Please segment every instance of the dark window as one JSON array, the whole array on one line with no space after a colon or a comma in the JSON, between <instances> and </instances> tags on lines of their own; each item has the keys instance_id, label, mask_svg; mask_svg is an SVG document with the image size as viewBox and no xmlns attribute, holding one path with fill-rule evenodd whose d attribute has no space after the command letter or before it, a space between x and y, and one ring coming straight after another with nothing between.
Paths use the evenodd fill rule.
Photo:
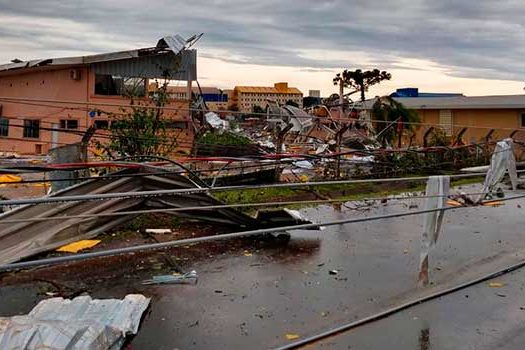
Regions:
<instances>
[{"instance_id":1,"label":"dark window","mask_svg":"<svg viewBox=\"0 0 525 350\"><path fill-rule=\"evenodd\" d=\"M97 130L98 129L108 129L109 127L109 121L105 120L96 120L95 119L94 124Z\"/></svg>"},{"instance_id":2,"label":"dark window","mask_svg":"<svg viewBox=\"0 0 525 350\"><path fill-rule=\"evenodd\" d=\"M168 121L166 124L166 129L187 129L187 122L172 121Z\"/></svg>"},{"instance_id":3,"label":"dark window","mask_svg":"<svg viewBox=\"0 0 525 350\"><path fill-rule=\"evenodd\" d=\"M9 119L7 118L0 118L0 136L8 136L9 124Z\"/></svg>"},{"instance_id":4,"label":"dark window","mask_svg":"<svg viewBox=\"0 0 525 350\"><path fill-rule=\"evenodd\" d=\"M101 74L96 74L95 79L95 95L120 96L125 96L144 97L145 95L146 78L135 78Z\"/></svg>"},{"instance_id":5,"label":"dark window","mask_svg":"<svg viewBox=\"0 0 525 350\"><path fill-rule=\"evenodd\" d=\"M95 79L95 94L100 95L119 95L118 91L119 89L119 83L114 79L112 75L108 75L96 74Z\"/></svg>"},{"instance_id":6,"label":"dark window","mask_svg":"<svg viewBox=\"0 0 525 350\"><path fill-rule=\"evenodd\" d=\"M521 116L521 127L525 127L525 113L522 113Z\"/></svg>"},{"instance_id":7,"label":"dark window","mask_svg":"<svg viewBox=\"0 0 525 350\"><path fill-rule=\"evenodd\" d=\"M39 134L40 128L39 120L24 120L24 124L23 135L24 138L39 138Z\"/></svg>"},{"instance_id":8,"label":"dark window","mask_svg":"<svg viewBox=\"0 0 525 350\"><path fill-rule=\"evenodd\" d=\"M78 129L78 120L60 120L60 128L63 129Z\"/></svg>"}]
</instances>

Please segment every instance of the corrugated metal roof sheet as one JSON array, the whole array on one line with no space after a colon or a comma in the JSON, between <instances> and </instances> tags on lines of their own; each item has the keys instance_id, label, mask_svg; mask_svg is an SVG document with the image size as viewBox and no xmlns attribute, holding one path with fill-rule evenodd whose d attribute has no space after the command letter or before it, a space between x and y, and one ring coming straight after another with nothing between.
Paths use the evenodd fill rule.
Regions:
<instances>
[{"instance_id":1,"label":"corrugated metal roof sheet","mask_svg":"<svg viewBox=\"0 0 525 350\"><path fill-rule=\"evenodd\" d=\"M7 264L38 253L54 249L78 240L92 238L137 216L133 214L114 217L104 216L85 218L74 216L82 214L110 213L137 209L174 208L194 207L225 204L207 193L181 193L176 196L160 196L148 198L123 197L102 201L89 201L45 203L21 206L0 215L0 264ZM197 182L179 174L157 174L163 169L167 171L174 169L146 166L142 168L123 170L117 174L132 174L138 172L152 172L152 175L144 176L92 179L49 195L54 198L64 196L88 194L120 193L169 189L189 189L205 185L201 179ZM275 222L260 220L234 208L220 208L218 209L195 209L170 213L176 216L235 226L237 228L254 228L275 227ZM54 216L72 216L71 218L52 221L29 221L12 224L1 223L5 220ZM290 225L295 223L289 220Z\"/></svg>"},{"instance_id":2,"label":"corrugated metal roof sheet","mask_svg":"<svg viewBox=\"0 0 525 350\"><path fill-rule=\"evenodd\" d=\"M166 77L175 80L196 80L197 77L196 66L197 55L195 50L185 50L180 53L180 62L174 53L170 52L158 55L139 56L133 59L126 59L122 60L101 62L93 64L93 69L96 74L109 74L130 77L157 78Z\"/></svg>"},{"instance_id":3,"label":"corrugated metal roof sheet","mask_svg":"<svg viewBox=\"0 0 525 350\"><path fill-rule=\"evenodd\" d=\"M97 300L87 296L80 296L71 300L60 298L53 298L41 301L29 314L0 319L0 349L8 349L26 350L43 349L53 350L72 349L97 350L120 349L124 342L126 336L137 333L142 315L149 305L150 299L138 294L129 294L123 300L113 299Z\"/></svg>"},{"instance_id":4,"label":"corrugated metal roof sheet","mask_svg":"<svg viewBox=\"0 0 525 350\"><path fill-rule=\"evenodd\" d=\"M418 109L525 109L525 95L496 95L492 96L470 96L448 97L422 97L394 98L397 101L409 108ZM370 109L373 105L376 99L372 99L365 101L365 108Z\"/></svg>"},{"instance_id":5,"label":"corrugated metal roof sheet","mask_svg":"<svg viewBox=\"0 0 525 350\"><path fill-rule=\"evenodd\" d=\"M192 80L196 79L196 63L196 52L192 50L185 50L185 48L190 46L201 36L193 36L187 40L184 39L179 35L165 37L159 40L157 47L144 48L131 50L114 52L83 56L41 59L0 65L0 72L4 72L12 70L26 69L45 66L73 66L95 64L106 63L108 64L114 61L121 61L128 60L132 62L139 58L148 57L156 57L168 54L167 58L184 51L189 53L183 56L181 71L184 69L185 73L180 73L186 76L195 76ZM154 76L158 78L163 76ZM150 71L151 67L146 70Z\"/></svg>"},{"instance_id":6,"label":"corrugated metal roof sheet","mask_svg":"<svg viewBox=\"0 0 525 350\"><path fill-rule=\"evenodd\" d=\"M157 47L162 47L165 45L171 49L174 53L177 53L181 51L186 47L187 41L179 35L177 34L173 36L168 36L161 38L157 44Z\"/></svg>"}]
</instances>

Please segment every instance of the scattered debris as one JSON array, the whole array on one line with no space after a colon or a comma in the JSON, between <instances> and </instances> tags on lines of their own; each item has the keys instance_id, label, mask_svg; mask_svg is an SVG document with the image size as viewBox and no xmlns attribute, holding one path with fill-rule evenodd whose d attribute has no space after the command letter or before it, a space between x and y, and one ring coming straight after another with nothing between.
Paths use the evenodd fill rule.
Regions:
<instances>
[{"instance_id":1,"label":"scattered debris","mask_svg":"<svg viewBox=\"0 0 525 350\"><path fill-rule=\"evenodd\" d=\"M44 218L61 217L60 221L28 221L11 225L0 225L0 264L7 264L38 253L55 249L74 240L89 239L135 218L138 214L107 216L78 217L78 213L87 214L106 214L139 209L159 209L196 208L191 210L168 212L175 216L234 226L246 229L265 228L294 225L309 222L293 211L281 210L259 211L254 217L233 208L210 209L204 210L197 208L202 206L224 205L208 193L200 192L185 194L181 193L176 196L158 196L149 198L124 196L105 201L56 202L21 206L0 215L0 224L5 220L25 220L37 217ZM145 166L109 174L118 176L127 174L152 172L151 176L114 177L89 180L52 194L47 198L65 197L73 195L82 195L162 190L191 189L206 186L198 177L192 176L187 177L177 174L158 174L169 169L159 167ZM63 216L72 216L66 220Z\"/></svg>"},{"instance_id":2,"label":"scattered debris","mask_svg":"<svg viewBox=\"0 0 525 350\"><path fill-rule=\"evenodd\" d=\"M495 207L504 205L504 202L500 201L485 201L487 202L482 202L483 207L484 206L488 206Z\"/></svg>"},{"instance_id":3,"label":"scattered debris","mask_svg":"<svg viewBox=\"0 0 525 350\"><path fill-rule=\"evenodd\" d=\"M205 114L206 121L212 128L220 130L225 130L229 129L229 125L228 121L221 119L216 113L212 112L209 112Z\"/></svg>"},{"instance_id":4,"label":"scattered debris","mask_svg":"<svg viewBox=\"0 0 525 350\"><path fill-rule=\"evenodd\" d=\"M146 280L142 282L143 285L164 284L197 284L198 280L198 276L196 270L191 271L184 274L180 274L176 273L167 275L161 275L153 276L153 278L149 280Z\"/></svg>"},{"instance_id":5,"label":"scattered debris","mask_svg":"<svg viewBox=\"0 0 525 350\"><path fill-rule=\"evenodd\" d=\"M492 282L488 284L489 287L494 288L500 288L504 286L504 284L502 283L496 282Z\"/></svg>"},{"instance_id":6,"label":"scattered debris","mask_svg":"<svg viewBox=\"0 0 525 350\"><path fill-rule=\"evenodd\" d=\"M10 183L21 182L22 180L23 179L19 176L11 174L2 174L4 175L0 175L0 182L5 183Z\"/></svg>"},{"instance_id":7,"label":"scattered debris","mask_svg":"<svg viewBox=\"0 0 525 350\"><path fill-rule=\"evenodd\" d=\"M301 337L297 334L293 333L287 333L285 336L287 340L295 340L300 338Z\"/></svg>"},{"instance_id":8,"label":"scattered debris","mask_svg":"<svg viewBox=\"0 0 525 350\"><path fill-rule=\"evenodd\" d=\"M80 296L73 299L53 298L42 301L27 315L0 318L0 343L3 349L49 349L53 350L64 349L109 350L116 350L121 348L127 336L137 333L142 315L149 305L150 299L138 294L129 294L123 300L111 299L99 300L93 299L89 296Z\"/></svg>"},{"instance_id":9,"label":"scattered debris","mask_svg":"<svg viewBox=\"0 0 525 350\"><path fill-rule=\"evenodd\" d=\"M482 193L477 201L480 202L488 196L490 197L507 172L509 174L513 190L517 190L518 181L518 177L516 169L516 165L515 156L513 150L514 141L510 138L497 142L497 143L492 155L491 162L486 175Z\"/></svg>"},{"instance_id":10,"label":"scattered debris","mask_svg":"<svg viewBox=\"0 0 525 350\"><path fill-rule=\"evenodd\" d=\"M63 252L76 253L82 250L86 249L91 248L97 245L102 241L100 240L80 240L60 247L55 251L59 252Z\"/></svg>"},{"instance_id":11,"label":"scattered debris","mask_svg":"<svg viewBox=\"0 0 525 350\"><path fill-rule=\"evenodd\" d=\"M449 199L447 202L447 205L455 207L459 207L463 206L463 204L453 199Z\"/></svg>"},{"instance_id":12,"label":"scattered debris","mask_svg":"<svg viewBox=\"0 0 525 350\"><path fill-rule=\"evenodd\" d=\"M424 214L424 228L421 241L421 249L418 281L420 286L429 286L429 255L431 251L435 246L442 228L444 214L444 210L440 210ZM450 176L430 176L427 182L425 195L428 196L425 201L425 210L438 209L445 209L450 187Z\"/></svg>"},{"instance_id":13,"label":"scattered debris","mask_svg":"<svg viewBox=\"0 0 525 350\"><path fill-rule=\"evenodd\" d=\"M173 232L172 229L145 229L144 231L145 233L156 234L168 234Z\"/></svg>"}]
</instances>

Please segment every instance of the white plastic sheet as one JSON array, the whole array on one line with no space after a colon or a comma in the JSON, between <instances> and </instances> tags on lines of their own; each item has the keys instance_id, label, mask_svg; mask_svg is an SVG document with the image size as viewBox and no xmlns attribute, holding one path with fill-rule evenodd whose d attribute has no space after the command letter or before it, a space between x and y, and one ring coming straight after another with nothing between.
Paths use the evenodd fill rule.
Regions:
<instances>
[{"instance_id":1,"label":"white plastic sheet","mask_svg":"<svg viewBox=\"0 0 525 350\"><path fill-rule=\"evenodd\" d=\"M501 141L497 142L494 152L492 156L490 165L486 175L482 193L477 202L479 202L484 199L487 194L492 192L497 184L501 182L507 171L508 171L510 177L513 190L516 190L518 181L518 175L517 177L515 158L513 150L513 140L509 138Z\"/></svg>"},{"instance_id":2,"label":"white plastic sheet","mask_svg":"<svg viewBox=\"0 0 525 350\"><path fill-rule=\"evenodd\" d=\"M73 350L116 350L121 348L127 335L137 333L142 314L148 307L150 299L138 294L129 294L123 300L113 299L96 300L88 296L80 296L71 300L60 298L53 298L41 301L28 315L0 318L0 349L33 350L37 349L56 350L68 349Z\"/></svg>"},{"instance_id":3,"label":"white plastic sheet","mask_svg":"<svg viewBox=\"0 0 525 350\"><path fill-rule=\"evenodd\" d=\"M310 170L314 168L314 165L310 162L306 160L301 160L293 163L293 165L297 167L302 169L306 169Z\"/></svg>"},{"instance_id":4,"label":"white plastic sheet","mask_svg":"<svg viewBox=\"0 0 525 350\"><path fill-rule=\"evenodd\" d=\"M434 247L438 239L441 229L444 215L444 211L435 211L424 214L424 228L422 236L421 245L419 280L420 285L428 285L429 281L429 275L428 271L429 263L429 253ZM429 196L425 202L425 210L436 209L443 209L446 207L450 186L450 176L432 176L428 179L425 196Z\"/></svg>"},{"instance_id":5,"label":"white plastic sheet","mask_svg":"<svg viewBox=\"0 0 525 350\"><path fill-rule=\"evenodd\" d=\"M229 124L228 121L221 119L216 113L212 112L209 112L205 114L206 122L212 126L212 128L221 130L225 130L229 128Z\"/></svg>"}]
</instances>

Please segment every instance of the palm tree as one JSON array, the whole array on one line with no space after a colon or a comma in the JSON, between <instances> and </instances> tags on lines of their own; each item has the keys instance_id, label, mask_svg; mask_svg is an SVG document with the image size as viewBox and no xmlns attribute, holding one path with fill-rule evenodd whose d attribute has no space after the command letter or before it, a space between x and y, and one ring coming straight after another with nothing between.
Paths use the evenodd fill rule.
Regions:
<instances>
[{"instance_id":1,"label":"palm tree","mask_svg":"<svg viewBox=\"0 0 525 350\"><path fill-rule=\"evenodd\" d=\"M415 131L414 123L420 122L420 118L416 111L406 107L389 96L385 96L377 98L377 99L372 107L371 114L372 119L375 126L378 141L385 145L391 144L393 140L397 137L399 149L401 146L401 142L403 133L405 130L413 132Z\"/></svg>"}]
</instances>

